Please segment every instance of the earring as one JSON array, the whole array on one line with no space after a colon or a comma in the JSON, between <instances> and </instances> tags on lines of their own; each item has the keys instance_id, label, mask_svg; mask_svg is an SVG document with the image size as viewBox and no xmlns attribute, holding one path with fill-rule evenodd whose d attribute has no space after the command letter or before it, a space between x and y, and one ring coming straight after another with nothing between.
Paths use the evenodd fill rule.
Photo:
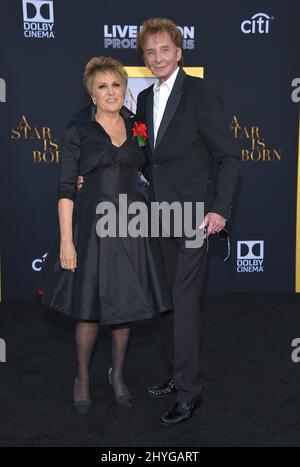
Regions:
<instances>
[{"instance_id":1,"label":"earring","mask_svg":"<svg viewBox=\"0 0 300 467\"><path fill-rule=\"evenodd\" d=\"M92 99L94 105L96 105L96 100L94 99Z\"/></svg>"}]
</instances>

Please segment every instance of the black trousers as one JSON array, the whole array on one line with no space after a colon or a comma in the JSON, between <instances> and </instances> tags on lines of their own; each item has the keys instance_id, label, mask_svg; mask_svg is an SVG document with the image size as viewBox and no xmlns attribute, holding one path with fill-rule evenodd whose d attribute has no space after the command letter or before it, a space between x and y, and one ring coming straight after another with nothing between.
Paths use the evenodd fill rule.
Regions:
<instances>
[{"instance_id":1,"label":"black trousers","mask_svg":"<svg viewBox=\"0 0 300 467\"><path fill-rule=\"evenodd\" d=\"M167 376L174 377L177 394L177 402L196 402L200 399L203 386L203 381L201 367L201 343L202 339L201 306L207 261L206 241L201 248L186 248L184 238L160 237L160 245L165 265L168 281L172 291L173 303L173 310L162 314L161 319L162 342Z\"/></svg>"}]
</instances>

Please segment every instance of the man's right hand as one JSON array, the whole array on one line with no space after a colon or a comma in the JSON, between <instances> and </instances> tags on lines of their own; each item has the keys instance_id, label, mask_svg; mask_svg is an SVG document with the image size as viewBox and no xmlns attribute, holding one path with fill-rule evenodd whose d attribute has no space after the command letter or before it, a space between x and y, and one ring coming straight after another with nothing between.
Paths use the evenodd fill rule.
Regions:
<instances>
[{"instance_id":1,"label":"man's right hand","mask_svg":"<svg viewBox=\"0 0 300 467\"><path fill-rule=\"evenodd\" d=\"M78 191L82 188L84 180L83 176L78 176L77 181L77 189Z\"/></svg>"},{"instance_id":2,"label":"man's right hand","mask_svg":"<svg viewBox=\"0 0 300 467\"><path fill-rule=\"evenodd\" d=\"M72 241L68 241L62 240L60 244L60 257L61 267L64 269L68 269L74 272L77 266L77 255L75 247Z\"/></svg>"}]
</instances>

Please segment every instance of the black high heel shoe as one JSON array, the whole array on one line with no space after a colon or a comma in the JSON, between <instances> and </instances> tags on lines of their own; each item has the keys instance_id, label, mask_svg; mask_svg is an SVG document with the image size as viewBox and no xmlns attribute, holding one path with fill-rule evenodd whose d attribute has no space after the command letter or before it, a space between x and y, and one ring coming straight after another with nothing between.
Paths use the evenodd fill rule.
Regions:
<instances>
[{"instance_id":1,"label":"black high heel shoe","mask_svg":"<svg viewBox=\"0 0 300 467\"><path fill-rule=\"evenodd\" d=\"M91 400L89 399L82 399L84 400L79 400L77 401L73 400L73 407L77 414L84 415L88 413L92 404ZM78 382L79 378L77 377L76 376L74 383L74 393L75 391L75 386Z\"/></svg>"},{"instance_id":2,"label":"black high heel shoe","mask_svg":"<svg viewBox=\"0 0 300 467\"><path fill-rule=\"evenodd\" d=\"M126 390L126 394L120 395L116 395L116 392L115 395L115 400L118 405L129 408L132 408L132 401L131 403L132 397L127 387L125 385ZM114 389L113 386L111 379L112 368L109 368L108 373L108 382L110 386Z\"/></svg>"}]
</instances>

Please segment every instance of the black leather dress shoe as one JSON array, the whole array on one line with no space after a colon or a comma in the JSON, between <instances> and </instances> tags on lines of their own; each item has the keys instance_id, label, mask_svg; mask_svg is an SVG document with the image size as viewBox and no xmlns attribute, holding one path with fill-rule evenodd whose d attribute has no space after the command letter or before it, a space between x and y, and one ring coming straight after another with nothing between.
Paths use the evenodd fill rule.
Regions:
<instances>
[{"instance_id":1,"label":"black leather dress shoe","mask_svg":"<svg viewBox=\"0 0 300 467\"><path fill-rule=\"evenodd\" d=\"M175 405L169 412L160 419L161 424L165 426L171 426L187 420L191 418L196 408L202 408L202 400L199 400L197 403L193 404L185 402L177 403Z\"/></svg>"},{"instance_id":2,"label":"black leather dress shoe","mask_svg":"<svg viewBox=\"0 0 300 467\"><path fill-rule=\"evenodd\" d=\"M164 383L160 383L146 388L147 394L153 397L160 397L176 392L175 383L173 379L169 379L168 381Z\"/></svg>"}]
</instances>

